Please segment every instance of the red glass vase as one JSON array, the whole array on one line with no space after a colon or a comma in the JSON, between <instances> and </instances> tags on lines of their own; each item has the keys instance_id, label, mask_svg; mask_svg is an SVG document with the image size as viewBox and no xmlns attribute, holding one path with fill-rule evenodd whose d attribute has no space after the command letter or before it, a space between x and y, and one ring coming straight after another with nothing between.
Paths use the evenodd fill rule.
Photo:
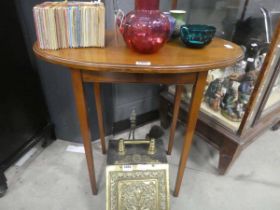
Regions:
<instances>
[{"instance_id":1,"label":"red glass vase","mask_svg":"<svg viewBox=\"0 0 280 210\"><path fill-rule=\"evenodd\" d=\"M159 0L135 0L135 10L128 13L123 19L120 26L120 30L127 45L132 48L141 53L153 53L159 50L164 44L168 40L170 25L168 18L163 14L159 10Z\"/></svg>"}]
</instances>

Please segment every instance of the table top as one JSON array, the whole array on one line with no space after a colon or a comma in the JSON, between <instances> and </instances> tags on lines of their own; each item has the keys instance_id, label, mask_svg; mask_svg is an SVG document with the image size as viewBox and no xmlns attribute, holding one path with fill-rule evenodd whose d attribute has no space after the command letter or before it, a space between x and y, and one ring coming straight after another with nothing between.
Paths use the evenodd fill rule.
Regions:
<instances>
[{"instance_id":1,"label":"table top","mask_svg":"<svg viewBox=\"0 0 280 210\"><path fill-rule=\"evenodd\" d=\"M194 49L185 47L181 41L177 40L166 43L164 47L154 54L140 54L131 49L126 46L120 37L117 40L116 36L110 34L106 36L106 48L86 48L51 50L41 50L36 41L33 47L33 50L38 57L48 62L65 66L70 68L95 71L112 72L142 73L153 74L157 73L161 74L168 73L187 73L205 71L216 68L222 68L233 64L243 58L243 50L237 45L231 42L215 37L209 45L201 49Z\"/></svg>"}]
</instances>

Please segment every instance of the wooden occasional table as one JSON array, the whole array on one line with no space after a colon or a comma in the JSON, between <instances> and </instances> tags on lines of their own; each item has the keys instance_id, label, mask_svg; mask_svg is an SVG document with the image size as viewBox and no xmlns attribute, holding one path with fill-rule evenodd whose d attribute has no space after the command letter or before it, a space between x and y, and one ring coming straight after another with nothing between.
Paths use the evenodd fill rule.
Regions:
<instances>
[{"instance_id":1,"label":"wooden occasional table","mask_svg":"<svg viewBox=\"0 0 280 210\"><path fill-rule=\"evenodd\" d=\"M209 45L202 49L191 49L185 47L178 41L167 43L157 54L139 54L128 48L122 43L118 43L113 36L106 36L106 48L61 49L56 51L48 50L41 50L35 42L33 49L36 55L40 58L48 62L68 67L71 71L72 77L72 82L76 103L77 110L85 151L91 186L93 194L97 194L96 180L94 166L90 133L83 84L89 82L94 83L94 90L98 120L99 130L103 154L107 153L105 143L101 99L100 98L100 83L145 83L168 84L176 84L176 89L174 111L171 128L169 144L167 153L171 154L181 98L183 89L183 85L189 83L193 84L193 92L187 119L186 132L184 139L174 192L174 196L178 196L185 168L197 121L200 105L203 95L208 69L221 68L232 65L243 57L243 53L240 47L230 42L215 37Z\"/></svg>"}]
</instances>

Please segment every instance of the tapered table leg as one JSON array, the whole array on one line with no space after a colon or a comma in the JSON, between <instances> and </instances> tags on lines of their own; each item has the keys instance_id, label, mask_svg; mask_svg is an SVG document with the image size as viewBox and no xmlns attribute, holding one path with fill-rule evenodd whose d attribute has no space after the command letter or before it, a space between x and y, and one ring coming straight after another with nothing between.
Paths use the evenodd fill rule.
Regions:
<instances>
[{"instance_id":1,"label":"tapered table leg","mask_svg":"<svg viewBox=\"0 0 280 210\"><path fill-rule=\"evenodd\" d=\"M198 116L200 108L200 106L203 95L205 84L206 82L207 72L200 72L198 74L196 83L194 84L190 106L190 107L187 119L186 129L186 133L184 138L183 147L181 152L181 156L178 171L177 176L174 193L174 196L177 197L179 193L183 177L186 164L189 154L190 148L192 143L193 135L194 134Z\"/></svg>"},{"instance_id":2,"label":"tapered table leg","mask_svg":"<svg viewBox=\"0 0 280 210\"><path fill-rule=\"evenodd\" d=\"M95 173L94 165L90 135L89 127L86 108L86 103L84 93L83 85L81 76L81 72L78 70L73 70L75 69L71 70L72 78L72 83L75 99L78 117L79 119L81 133L85 150L86 157L88 169L90 180L92 192L95 196L97 193L97 189Z\"/></svg>"},{"instance_id":3,"label":"tapered table leg","mask_svg":"<svg viewBox=\"0 0 280 210\"><path fill-rule=\"evenodd\" d=\"M172 122L170 129L170 135L168 149L167 154L169 155L171 154L174 142L174 139L176 127L179 113L181 98L183 89L183 85L176 85L176 91L174 101L173 113Z\"/></svg>"},{"instance_id":4,"label":"tapered table leg","mask_svg":"<svg viewBox=\"0 0 280 210\"><path fill-rule=\"evenodd\" d=\"M94 91L96 107L98 120L99 134L101 142L102 148L102 153L105 154L106 154L106 147L105 140L104 127L102 107L101 100L100 87L100 83L94 83Z\"/></svg>"}]
</instances>

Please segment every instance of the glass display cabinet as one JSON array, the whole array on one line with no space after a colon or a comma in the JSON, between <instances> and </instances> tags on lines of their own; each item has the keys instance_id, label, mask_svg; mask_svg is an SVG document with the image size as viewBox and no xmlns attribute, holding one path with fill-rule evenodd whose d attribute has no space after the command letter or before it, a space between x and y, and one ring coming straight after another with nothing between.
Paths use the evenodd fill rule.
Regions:
<instances>
[{"instance_id":1,"label":"glass display cabinet","mask_svg":"<svg viewBox=\"0 0 280 210\"><path fill-rule=\"evenodd\" d=\"M275 107L279 106L280 100L280 77L278 73L278 77L277 75L276 80L274 79L274 85L270 87L271 89L266 102L264 108L264 110L260 113L263 115L265 115L265 113L269 113L271 111L269 110L274 110Z\"/></svg>"},{"instance_id":2,"label":"glass display cabinet","mask_svg":"<svg viewBox=\"0 0 280 210\"><path fill-rule=\"evenodd\" d=\"M188 17L187 22L191 24L193 23L214 25L217 29L216 36L230 40L242 46L244 50L244 59L235 65L222 69L217 69L209 70L208 77L203 100L201 104L201 109L199 119L197 126L197 134L212 145L219 150L220 155L218 168L220 174L224 174L239 155L243 149L251 143L263 132L269 128L278 129L280 125L280 19L280 6L276 0L270 0L266 1L254 0L239 1L233 0L224 1L212 0L208 2L198 0L185 2L181 1L173 1L174 7L185 7L188 12ZM173 112L173 104L175 91L175 87L170 86L164 88L161 93L160 112L161 125L165 128L169 128L171 116ZM185 123L185 119L188 111L187 109L191 94L192 86L186 84L181 103L179 117L181 122Z\"/></svg>"}]
</instances>

